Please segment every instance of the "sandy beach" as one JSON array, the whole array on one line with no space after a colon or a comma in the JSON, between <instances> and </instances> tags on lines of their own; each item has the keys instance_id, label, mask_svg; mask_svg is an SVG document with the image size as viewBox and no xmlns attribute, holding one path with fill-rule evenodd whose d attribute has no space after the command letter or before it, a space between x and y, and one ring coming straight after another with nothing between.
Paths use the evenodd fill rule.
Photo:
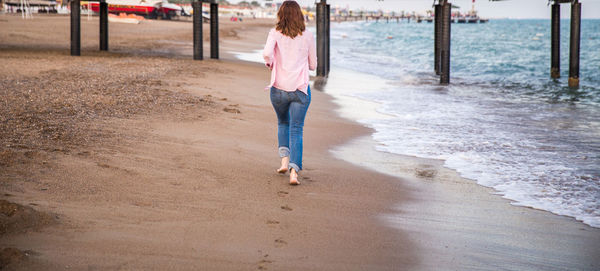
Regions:
<instances>
[{"instance_id":1,"label":"sandy beach","mask_svg":"<svg viewBox=\"0 0 600 271\"><path fill-rule=\"evenodd\" d=\"M565 270L597 270L600 266L600 231L572 219L513 205L434 161L407 158L400 164L385 163L399 160L374 151L368 135L373 131L339 115L344 104L331 95L344 85L331 80L324 91L314 91L305 126L305 155L300 187L289 187L287 176L277 175L276 118L265 89L270 74L262 64L237 60L232 52L250 52L261 48L272 20L221 21L221 60L192 61L192 26L189 22L146 21L138 25L110 23L110 52L98 52L98 18L82 19L82 56L69 56L69 17L36 15L33 20L22 20L20 16L0 15L0 252L0 268L11 270ZM205 41L209 32L205 23Z\"/></svg>"},{"instance_id":2,"label":"sandy beach","mask_svg":"<svg viewBox=\"0 0 600 271\"><path fill-rule=\"evenodd\" d=\"M278 165L275 118L265 88L269 74L263 66L229 59L196 61L177 51L191 51L191 23L151 21L138 25L111 24L111 53L97 53L97 20L82 20L82 57L68 56L68 17L38 17L24 22L18 16L3 16L1 37L2 83L2 149L2 210L12 210L2 225L3 264L9 269L24 270L252 270L338 270L342 269L391 270L416 263L417 259L404 235L377 222L376 214L389 211L404 192L398 183L389 182L388 177L352 166L329 155L328 148L368 131L349 121L335 117L330 109L333 105L326 94L315 92L305 131L305 167L299 187L289 187L286 177L273 173ZM225 21L220 30L232 34L222 40L224 48L250 44L254 50L267 33L257 37ZM265 22L245 22L244 27L266 29ZM151 30L154 34L142 37L138 34ZM161 39L180 42L180 47Z\"/></svg>"}]
</instances>

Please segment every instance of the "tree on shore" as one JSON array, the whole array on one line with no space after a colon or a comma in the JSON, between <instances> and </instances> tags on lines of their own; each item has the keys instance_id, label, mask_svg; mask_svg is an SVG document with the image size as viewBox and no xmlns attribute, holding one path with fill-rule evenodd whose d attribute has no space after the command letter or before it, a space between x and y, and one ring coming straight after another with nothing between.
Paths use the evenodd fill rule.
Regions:
<instances>
[{"instance_id":1,"label":"tree on shore","mask_svg":"<svg viewBox=\"0 0 600 271\"><path fill-rule=\"evenodd\" d=\"M251 5L255 7L260 7L261 6L259 2L257 1L253 1L252 0Z\"/></svg>"}]
</instances>

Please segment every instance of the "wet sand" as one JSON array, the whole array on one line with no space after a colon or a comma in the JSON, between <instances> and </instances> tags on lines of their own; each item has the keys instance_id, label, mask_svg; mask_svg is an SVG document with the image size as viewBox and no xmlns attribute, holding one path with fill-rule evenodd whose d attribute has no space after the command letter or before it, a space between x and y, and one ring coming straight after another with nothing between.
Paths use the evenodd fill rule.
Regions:
<instances>
[{"instance_id":1,"label":"wet sand","mask_svg":"<svg viewBox=\"0 0 600 271\"><path fill-rule=\"evenodd\" d=\"M596 270L600 265L600 229L591 227L570 217L556 215L546 211L511 205L511 201L501 197L492 189L478 185L476 181L463 178L455 171L444 167L444 161L420 158L376 151L375 146L380 145L370 136L356 138L345 144L332 148L332 153L338 158L401 179L402 184L410 188L412 197L418 200L399 203L394 213L383 214L379 217L383 223L408 233L409 237L420 250L428 252L420 255L421 263L417 269L431 270ZM340 107L336 111L351 120L372 119L384 119L390 116L376 112L378 104L347 95L343 91L353 93L370 92L374 90L387 88L386 83L376 78L336 67L329 77L325 90L334 97L334 103Z\"/></svg>"},{"instance_id":2,"label":"wet sand","mask_svg":"<svg viewBox=\"0 0 600 271\"><path fill-rule=\"evenodd\" d=\"M3 96L1 118L3 134L0 149L2 215L0 245L0 259L5 269L12 270L253 270L393 270L408 268L418 262L417 251L404 234L377 221L377 214L391 212L393 206L409 196L401 185L387 177L333 158L327 150L369 130L334 115L330 97L315 90L305 129L305 166L299 187L288 186L288 176L274 174L279 162L276 145L276 119L264 88L270 74L262 65L234 60L223 51L223 60L191 61L191 23L152 21L138 25L110 24L110 52L97 52L97 18L82 21L82 57L69 57L68 17L38 16L30 21L7 15L0 17L0 72ZM244 33L239 26L225 21L220 31L233 31L223 36L222 48L240 51L258 48L267 34L264 21L244 21Z\"/></svg>"},{"instance_id":3,"label":"wet sand","mask_svg":"<svg viewBox=\"0 0 600 271\"><path fill-rule=\"evenodd\" d=\"M597 270L600 266L600 229L591 227L570 217L556 215L546 211L511 205L511 201L501 197L492 189L478 185L476 181L463 178L455 171L444 167L444 161L392 154L374 150L378 144L370 135L353 139L345 144L333 147L331 152L339 159L401 179L402 184L411 189L411 197L417 200L398 203L394 212L380 215L381 222L408 234L410 240L422 251L418 270ZM335 104L340 107L336 111L351 120L372 119L383 119L390 117L376 112L377 104L346 95L343 91L358 93L363 89L386 89L386 83L366 75L338 68L330 74L325 92L333 95Z\"/></svg>"},{"instance_id":4,"label":"wet sand","mask_svg":"<svg viewBox=\"0 0 600 271\"><path fill-rule=\"evenodd\" d=\"M461 177L454 171L443 167L443 161L424 159L379 152L372 149L375 143L369 136L351 140L348 144L336 147L333 151L338 158L387 174L402 178L403 184L411 188L411 195L418 200L397 204L394 212L380 215L380 220L386 224L408 234L409 238L419 250L428 252L419 255L420 263L417 270L597 270L600 265L600 229L593 228L569 217L555 215L546 211L511 205L510 201L494 194L494 190L478 185L473 181Z\"/></svg>"}]
</instances>

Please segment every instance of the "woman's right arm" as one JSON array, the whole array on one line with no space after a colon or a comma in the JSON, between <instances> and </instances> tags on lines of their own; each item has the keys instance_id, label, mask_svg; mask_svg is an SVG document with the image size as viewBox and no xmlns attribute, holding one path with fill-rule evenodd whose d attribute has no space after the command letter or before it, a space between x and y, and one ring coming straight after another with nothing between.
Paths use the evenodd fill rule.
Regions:
<instances>
[{"instance_id":1,"label":"woman's right arm","mask_svg":"<svg viewBox=\"0 0 600 271\"><path fill-rule=\"evenodd\" d=\"M271 69L273 68L273 60L274 51L276 43L275 36L275 29L272 29L269 33L263 52L263 56L265 63L266 66Z\"/></svg>"},{"instance_id":2,"label":"woman's right arm","mask_svg":"<svg viewBox=\"0 0 600 271\"><path fill-rule=\"evenodd\" d=\"M316 45L313 34L311 33L307 33L310 35L308 36L309 42L309 53L308 57L309 63L309 70L314 71L317 67L317 60L316 49Z\"/></svg>"}]
</instances>

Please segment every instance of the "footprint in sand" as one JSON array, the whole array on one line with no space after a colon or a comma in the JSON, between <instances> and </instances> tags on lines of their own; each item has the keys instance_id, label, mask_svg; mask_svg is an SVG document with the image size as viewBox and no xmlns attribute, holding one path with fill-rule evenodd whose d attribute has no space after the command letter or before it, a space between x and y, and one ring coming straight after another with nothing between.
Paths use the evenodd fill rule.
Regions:
<instances>
[{"instance_id":1,"label":"footprint in sand","mask_svg":"<svg viewBox=\"0 0 600 271\"><path fill-rule=\"evenodd\" d=\"M258 263L258 269L261 270L267 270L267 265L273 263L273 261L272 260L268 260L267 257L270 255L266 254L265 254L263 259L261 259Z\"/></svg>"},{"instance_id":2,"label":"footprint in sand","mask_svg":"<svg viewBox=\"0 0 600 271\"><path fill-rule=\"evenodd\" d=\"M282 209L286 211L292 211L293 209L287 205L283 205L285 206L281 206L281 210Z\"/></svg>"},{"instance_id":3,"label":"footprint in sand","mask_svg":"<svg viewBox=\"0 0 600 271\"><path fill-rule=\"evenodd\" d=\"M266 224L271 225L275 225L280 223L279 221L275 220L267 220Z\"/></svg>"},{"instance_id":4,"label":"footprint in sand","mask_svg":"<svg viewBox=\"0 0 600 271\"><path fill-rule=\"evenodd\" d=\"M278 196L283 197L284 197L288 196L289 192L283 191L279 191L277 192Z\"/></svg>"},{"instance_id":5,"label":"footprint in sand","mask_svg":"<svg viewBox=\"0 0 600 271\"><path fill-rule=\"evenodd\" d=\"M423 165L420 167L415 168L415 174L417 177L430 179L436 176L437 174L437 170L426 165Z\"/></svg>"},{"instance_id":6,"label":"footprint in sand","mask_svg":"<svg viewBox=\"0 0 600 271\"><path fill-rule=\"evenodd\" d=\"M106 168L110 168L110 165L103 163L98 162L97 164L99 167Z\"/></svg>"},{"instance_id":7,"label":"footprint in sand","mask_svg":"<svg viewBox=\"0 0 600 271\"><path fill-rule=\"evenodd\" d=\"M242 112L239 109L239 104L231 104L229 105L222 110L229 113L241 114L240 113Z\"/></svg>"},{"instance_id":8,"label":"footprint in sand","mask_svg":"<svg viewBox=\"0 0 600 271\"><path fill-rule=\"evenodd\" d=\"M287 242L282 239L277 239L273 242L275 242L275 247L280 248L288 244L287 243Z\"/></svg>"},{"instance_id":9,"label":"footprint in sand","mask_svg":"<svg viewBox=\"0 0 600 271\"><path fill-rule=\"evenodd\" d=\"M226 107L222 109L224 110L223 111L230 113L239 114L242 112L238 109L233 107Z\"/></svg>"},{"instance_id":10,"label":"footprint in sand","mask_svg":"<svg viewBox=\"0 0 600 271\"><path fill-rule=\"evenodd\" d=\"M77 155L84 156L89 156L90 154L90 152L88 151L81 151L83 152L78 152Z\"/></svg>"},{"instance_id":11,"label":"footprint in sand","mask_svg":"<svg viewBox=\"0 0 600 271\"><path fill-rule=\"evenodd\" d=\"M304 176L300 177L305 181L309 182L313 182L314 180L313 181L310 177Z\"/></svg>"}]
</instances>

